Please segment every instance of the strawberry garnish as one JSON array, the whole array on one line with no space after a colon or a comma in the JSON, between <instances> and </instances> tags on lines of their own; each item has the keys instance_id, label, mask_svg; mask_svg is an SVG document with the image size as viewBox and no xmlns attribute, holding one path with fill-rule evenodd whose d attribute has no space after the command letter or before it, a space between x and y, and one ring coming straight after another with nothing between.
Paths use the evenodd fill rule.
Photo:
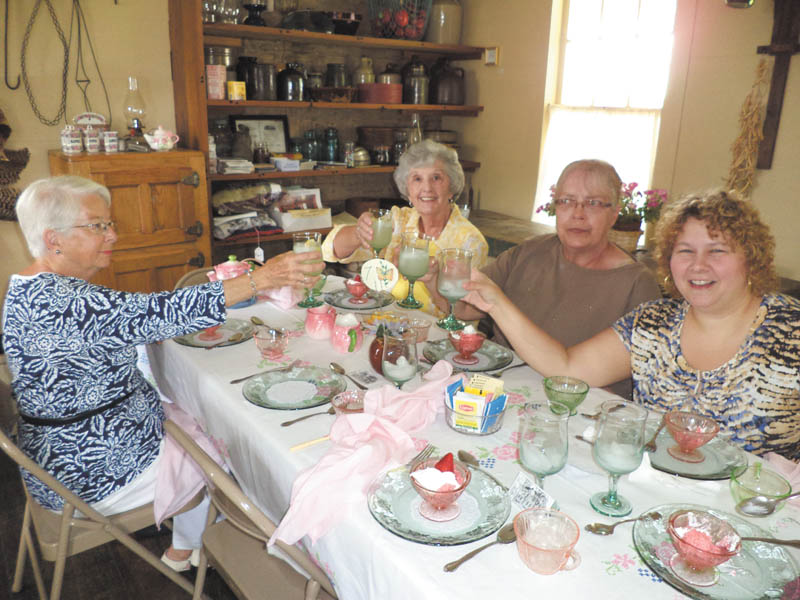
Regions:
<instances>
[{"instance_id":1,"label":"strawberry garnish","mask_svg":"<svg viewBox=\"0 0 800 600\"><path fill-rule=\"evenodd\" d=\"M358 274L356 274L353 278L354 281L361 282L362 280L360 275Z\"/></svg>"},{"instance_id":2,"label":"strawberry garnish","mask_svg":"<svg viewBox=\"0 0 800 600\"><path fill-rule=\"evenodd\" d=\"M448 453L443 457L434 465L436 469L442 472L455 472L453 455L452 453Z\"/></svg>"}]
</instances>

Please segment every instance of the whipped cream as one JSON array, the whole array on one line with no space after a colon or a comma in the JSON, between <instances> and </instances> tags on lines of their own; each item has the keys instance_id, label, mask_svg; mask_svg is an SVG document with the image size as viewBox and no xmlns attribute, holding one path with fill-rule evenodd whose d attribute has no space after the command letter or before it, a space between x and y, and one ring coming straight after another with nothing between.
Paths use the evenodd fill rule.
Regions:
<instances>
[{"instance_id":1,"label":"whipped cream","mask_svg":"<svg viewBox=\"0 0 800 600\"><path fill-rule=\"evenodd\" d=\"M432 467L423 469L419 469L411 473L411 477L422 487L428 490L441 491L447 491L447 489L456 489L459 485L454 473L449 471L444 472ZM442 490L444 486L451 486L453 487Z\"/></svg>"}]
</instances>

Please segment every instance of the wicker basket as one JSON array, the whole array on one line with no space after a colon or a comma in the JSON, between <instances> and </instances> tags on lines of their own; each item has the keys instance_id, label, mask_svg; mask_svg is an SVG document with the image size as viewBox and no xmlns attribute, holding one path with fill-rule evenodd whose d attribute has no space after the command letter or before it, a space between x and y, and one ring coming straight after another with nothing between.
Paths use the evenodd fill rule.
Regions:
<instances>
[{"instance_id":1,"label":"wicker basket","mask_svg":"<svg viewBox=\"0 0 800 600\"><path fill-rule=\"evenodd\" d=\"M610 229L608 233L608 240L621 248L631 254L637 249L638 241L643 232L641 230L629 231L623 231L614 229Z\"/></svg>"},{"instance_id":2,"label":"wicker basket","mask_svg":"<svg viewBox=\"0 0 800 600\"><path fill-rule=\"evenodd\" d=\"M422 40L426 30L432 0L368 0L369 17L373 36L378 37L413 40Z\"/></svg>"}]
</instances>

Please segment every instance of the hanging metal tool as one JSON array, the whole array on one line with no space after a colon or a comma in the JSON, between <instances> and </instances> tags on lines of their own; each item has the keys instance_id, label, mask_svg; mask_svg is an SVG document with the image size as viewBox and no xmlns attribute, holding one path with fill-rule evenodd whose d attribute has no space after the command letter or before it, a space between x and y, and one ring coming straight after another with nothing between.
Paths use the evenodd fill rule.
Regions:
<instances>
[{"instance_id":1,"label":"hanging metal tool","mask_svg":"<svg viewBox=\"0 0 800 600\"><path fill-rule=\"evenodd\" d=\"M8 67L9 58L8 57L8 40L9 18L9 0L5 0L4 41L4 73L5 83L8 88L12 90L18 89L20 85L20 77L19 74L15 85L11 85L9 82Z\"/></svg>"}]
</instances>

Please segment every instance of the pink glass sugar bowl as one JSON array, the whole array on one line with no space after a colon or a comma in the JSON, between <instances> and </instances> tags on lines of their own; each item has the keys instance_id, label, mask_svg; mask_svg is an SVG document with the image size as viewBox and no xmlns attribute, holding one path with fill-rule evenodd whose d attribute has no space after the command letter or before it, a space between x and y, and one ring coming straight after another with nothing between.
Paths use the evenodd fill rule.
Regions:
<instances>
[{"instance_id":1,"label":"pink glass sugar bowl","mask_svg":"<svg viewBox=\"0 0 800 600\"><path fill-rule=\"evenodd\" d=\"M667 529L677 553L670 559L669 566L676 576L694 586L703 587L714 585L719 580L719 573L716 567L737 555L741 548L741 538L732 526L724 520L706 511L692 510L678 510L669 517Z\"/></svg>"},{"instance_id":2,"label":"pink glass sugar bowl","mask_svg":"<svg viewBox=\"0 0 800 600\"><path fill-rule=\"evenodd\" d=\"M551 575L561 570L565 571L575 569L581 562L580 555L574 549L580 536L580 528L572 518L557 510L541 508L529 508L517 514L513 522L518 552L525 565L535 572L544 575Z\"/></svg>"},{"instance_id":3,"label":"pink glass sugar bowl","mask_svg":"<svg viewBox=\"0 0 800 600\"><path fill-rule=\"evenodd\" d=\"M456 486L446 485L437 489L430 489L419 483L413 474L427 469L435 469L435 465L440 458L430 458L416 465L411 472L411 484L424 501L420 504L419 511L422 516L430 520L438 522L450 521L458 517L462 509L457 505L457 500L466 489L471 480L471 470L463 463L454 459L453 463Z\"/></svg>"},{"instance_id":4,"label":"pink glass sugar bowl","mask_svg":"<svg viewBox=\"0 0 800 600\"><path fill-rule=\"evenodd\" d=\"M709 417L693 413L681 411L669 411L664 417L666 427L677 444L668 448L668 453L675 459L689 463L699 463L705 461L705 456L697 450L716 436L719 431L719 424Z\"/></svg>"}]
</instances>

